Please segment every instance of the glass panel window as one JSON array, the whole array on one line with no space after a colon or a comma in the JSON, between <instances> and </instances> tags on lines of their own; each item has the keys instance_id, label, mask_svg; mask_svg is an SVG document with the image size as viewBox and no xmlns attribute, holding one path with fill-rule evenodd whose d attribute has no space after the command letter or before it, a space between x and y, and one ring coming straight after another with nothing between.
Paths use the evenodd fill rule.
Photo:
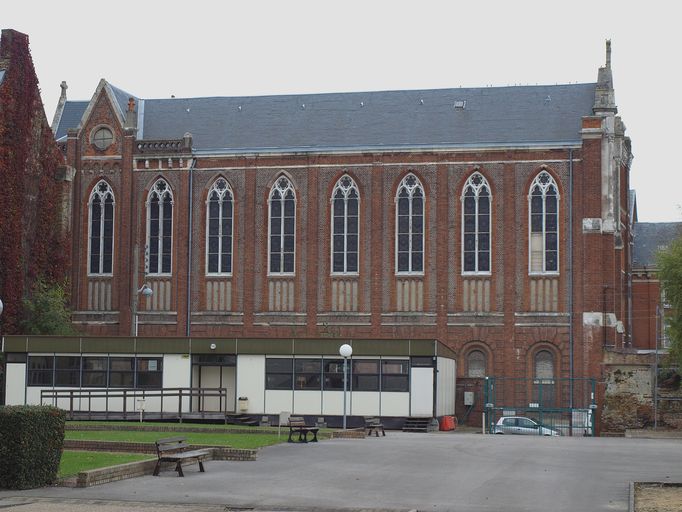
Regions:
<instances>
[{"instance_id":1,"label":"glass panel window","mask_svg":"<svg viewBox=\"0 0 682 512\"><path fill-rule=\"evenodd\" d=\"M266 389L277 390L293 390L293 359L289 358L266 358Z\"/></svg>"},{"instance_id":2,"label":"glass panel window","mask_svg":"<svg viewBox=\"0 0 682 512\"><path fill-rule=\"evenodd\" d=\"M381 392L405 392L409 391L409 360L381 360Z\"/></svg>"},{"instance_id":3,"label":"glass panel window","mask_svg":"<svg viewBox=\"0 0 682 512\"><path fill-rule=\"evenodd\" d=\"M108 371L107 357L82 357L82 387L107 387L107 369Z\"/></svg>"},{"instance_id":4,"label":"glass panel window","mask_svg":"<svg viewBox=\"0 0 682 512\"><path fill-rule=\"evenodd\" d=\"M88 205L89 213L89 264L88 273L93 274L111 274L113 257L113 234L114 196L110 184L101 179L94 187L90 196Z\"/></svg>"},{"instance_id":5,"label":"glass panel window","mask_svg":"<svg viewBox=\"0 0 682 512\"><path fill-rule=\"evenodd\" d=\"M321 371L322 367L321 363L321 359L295 359L294 362L295 377L294 375L295 389L300 390L321 390Z\"/></svg>"},{"instance_id":6,"label":"glass panel window","mask_svg":"<svg viewBox=\"0 0 682 512\"><path fill-rule=\"evenodd\" d=\"M147 273L152 274L171 274L172 233L173 227L173 208L174 204L172 192L167 182L163 179L159 179L154 184L149 194L147 202L147 250L149 255Z\"/></svg>"},{"instance_id":7,"label":"glass panel window","mask_svg":"<svg viewBox=\"0 0 682 512\"><path fill-rule=\"evenodd\" d=\"M134 388L134 371L135 369L134 358L130 357L113 357L109 359L109 387L119 387Z\"/></svg>"},{"instance_id":8,"label":"glass panel window","mask_svg":"<svg viewBox=\"0 0 682 512\"><path fill-rule=\"evenodd\" d=\"M79 356L55 356L55 386L74 387L79 387L80 385L81 357Z\"/></svg>"},{"instance_id":9,"label":"glass panel window","mask_svg":"<svg viewBox=\"0 0 682 512\"><path fill-rule=\"evenodd\" d=\"M269 198L269 262L268 266L270 274L295 274L295 206L296 198L292 183L284 176L280 176L273 186Z\"/></svg>"},{"instance_id":10,"label":"glass panel window","mask_svg":"<svg viewBox=\"0 0 682 512\"><path fill-rule=\"evenodd\" d=\"M490 273L490 255L491 197L489 184L483 175L475 171L466 182L461 196L462 206L462 273Z\"/></svg>"},{"instance_id":11,"label":"glass panel window","mask_svg":"<svg viewBox=\"0 0 682 512\"><path fill-rule=\"evenodd\" d=\"M351 176L345 175L338 180L332 193L331 205L332 228L331 232L332 236L331 264L333 274L355 273L358 271L357 262L359 231L359 194L357 186Z\"/></svg>"},{"instance_id":12,"label":"glass panel window","mask_svg":"<svg viewBox=\"0 0 682 512\"><path fill-rule=\"evenodd\" d=\"M380 373L379 360L358 360L352 359L352 391L379 391L379 381Z\"/></svg>"},{"instance_id":13,"label":"glass panel window","mask_svg":"<svg viewBox=\"0 0 682 512\"><path fill-rule=\"evenodd\" d=\"M558 246L559 232L559 199L558 188L552 176L546 171L541 171L531 185L529 195L529 272L534 273L553 273L559 271L559 250Z\"/></svg>"},{"instance_id":14,"label":"glass panel window","mask_svg":"<svg viewBox=\"0 0 682 512\"><path fill-rule=\"evenodd\" d=\"M325 390L343 390L343 369L344 363L343 359L335 359L333 360L325 359L323 363L324 379L323 384ZM347 387L349 390L351 385L350 372L351 365L349 360L347 366Z\"/></svg>"},{"instance_id":15,"label":"glass panel window","mask_svg":"<svg viewBox=\"0 0 682 512\"><path fill-rule=\"evenodd\" d=\"M424 268L424 192L421 183L414 174L408 174L401 182L396 194L396 232L395 236L396 266L396 273L422 273Z\"/></svg>"},{"instance_id":16,"label":"glass panel window","mask_svg":"<svg viewBox=\"0 0 682 512\"><path fill-rule=\"evenodd\" d=\"M28 361L28 386L52 386L54 381L54 356L29 356Z\"/></svg>"},{"instance_id":17,"label":"glass panel window","mask_svg":"<svg viewBox=\"0 0 682 512\"><path fill-rule=\"evenodd\" d=\"M138 358L136 363L137 367L136 380L137 378L136 387L141 388L162 388L163 364L163 358Z\"/></svg>"},{"instance_id":18,"label":"glass panel window","mask_svg":"<svg viewBox=\"0 0 682 512\"><path fill-rule=\"evenodd\" d=\"M233 194L228 182L223 178L218 178L209 191L207 199L206 264L208 274L231 274L232 270L233 210Z\"/></svg>"}]
</instances>

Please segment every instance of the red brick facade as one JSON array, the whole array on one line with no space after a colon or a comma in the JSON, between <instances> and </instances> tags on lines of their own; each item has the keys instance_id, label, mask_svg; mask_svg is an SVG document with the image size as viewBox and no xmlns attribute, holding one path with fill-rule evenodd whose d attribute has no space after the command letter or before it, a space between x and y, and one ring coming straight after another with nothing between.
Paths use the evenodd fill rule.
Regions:
<instances>
[{"instance_id":1,"label":"red brick facade","mask_svg":"<svg viewBox=\"0 0 682 512\"><path fill-rule=\"evenodd\" d=\"M467 377L467 354L476 348L486 355L486 375L533 378L535 353L547 349L553 356L556 377L600 377L603 346L625 344L626 334L619 326L628 326L627 282L629 241L627 204L629 144L613 108L595 109L594 115L575 120L582 126L582 141L561 145L429 150L283 152L279 154L194 154L189 137L159 148L136 139L136 130L126 127L105 87L100 87L81 128L68 132L67 162L77 170L74 200L74 272L72 278L75 319L89 335L126 336L133 332L135 292L145 282L155 290L151 298L139 298L139 335L255 338L292 337L356 339L371 338L437 338L459 353L458 375ZM543 169L556 181L559 195L559 272L539 275L529 274L529 187ZM491 187L491 271L487 276L462 274L462 190L467 179L475 170L484 176ZM425 195L424 275L396 276L395 229L397 187L409 172L420 179ZM335 184L346 173L358 186L360 197L359 268L357 276L335 276L330 273L331 194ZM282 174L288 177L296 191L296 270L293 276L268 276L268 199L273 182ZM233 273L228 277L206 276L206 204L208 190L218 177L226 178L234 194ZM145 276L146 197L159 176L167 181L173 192L173 230L172 273L168 276ZM100 179L107 180L115 193L114 266L112 276L88 276L88 197ZM110 126L115 142L105 151L96 150L90 139L96 127ZM347 300L351 311L333 310L337 300Z\"/></svg>"}]
</instances>

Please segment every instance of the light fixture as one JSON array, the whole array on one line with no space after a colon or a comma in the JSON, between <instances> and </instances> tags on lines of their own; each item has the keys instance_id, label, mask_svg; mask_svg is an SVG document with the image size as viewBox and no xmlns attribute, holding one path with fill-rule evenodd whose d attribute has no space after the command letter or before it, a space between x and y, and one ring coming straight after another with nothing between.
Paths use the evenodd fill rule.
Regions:
<instances>
[{"instance_id":1,"label":"light fixture","mask_svg":"<svg viewBox=\"0 0 682 512\"><path fill-rule=\"evenodd\" d=\"M343 428L345 431L347 422L346 415L347 407L347 373L348 375L347 366L347 359L351 356L353 351L351 345L347 344L342 344L339 349L339 354L344 358L343 371L343 381L344 385L343 400Z\"/></svg>"}]
</instances>

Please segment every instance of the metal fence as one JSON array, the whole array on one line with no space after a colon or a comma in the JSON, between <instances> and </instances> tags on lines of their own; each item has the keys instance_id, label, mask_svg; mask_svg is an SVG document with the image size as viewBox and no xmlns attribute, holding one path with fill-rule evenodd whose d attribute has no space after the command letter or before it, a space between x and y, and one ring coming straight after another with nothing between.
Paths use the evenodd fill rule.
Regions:
<instances>
[{"instance_id":1,"label":"metal fence","mask_svg":"<svg viewBox=\"0 0 682 512\"><path fill-rule=\"evenodd\" d=\"M594 436L594 412L596 408L595 379L535 379L486 377L484 382L485 410L484 424L488 433L512 433L542 435ZM513 420L510 418L524 418L532 421Z\"/></svg>"}]
</instances>

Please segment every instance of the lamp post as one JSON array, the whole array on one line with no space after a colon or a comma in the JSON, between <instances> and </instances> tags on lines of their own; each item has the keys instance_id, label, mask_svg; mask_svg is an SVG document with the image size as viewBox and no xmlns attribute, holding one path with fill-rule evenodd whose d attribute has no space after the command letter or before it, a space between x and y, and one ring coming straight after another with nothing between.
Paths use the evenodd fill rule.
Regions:
<instances>
[{"instance_id":1,"label":"lamp post","mask_svg":"<svg viewBox=\"0 0 682 512\"><path fill-rule=\"evenodd\" d=\"M343 344L339 349L339 354L343 357L344 361L343 370L344 375L343 376L344 389L343 398L343 429L346 430L346 424L347 386L347 362L348 358L352 356L352 347L348 344Z\"/></svg>"},{"instance_id":2,"label":"lamp post","mask_svg":"<svg viewBox=\"0 0 682 512\"><path fill-rule=\"evenodd\" d=\"M145 283L141 288L137 290L134 303L135 306L134 311L134 336L137 337L138 335L138 316L139 318L138 309L138 303L140 294L146 297L152 296L153 292L152 288Z\"/></svg>"}]
</instances>

